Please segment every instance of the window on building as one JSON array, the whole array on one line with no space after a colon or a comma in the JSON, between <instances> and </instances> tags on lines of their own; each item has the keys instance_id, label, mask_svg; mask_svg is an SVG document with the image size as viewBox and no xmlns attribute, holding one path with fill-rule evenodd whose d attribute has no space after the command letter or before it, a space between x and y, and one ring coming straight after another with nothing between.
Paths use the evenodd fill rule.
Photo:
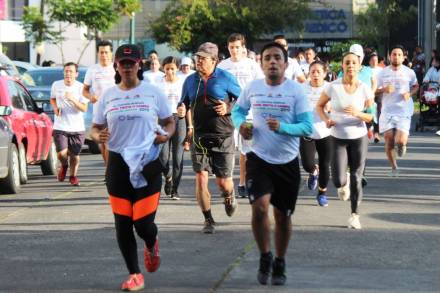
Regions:
<instances>
[{"instance_id":1,"label":"window on building","mask_svg":"<svg viewBox=\"0 0 440 293\"><path fill-rule=\"evenodd\" d=\"M24 10L24 6L25 7L29 5L29 0L8 0L7 9L8 7L8 19L11 20L21 20L23 15Z\"/></svg>"}]
</instances>

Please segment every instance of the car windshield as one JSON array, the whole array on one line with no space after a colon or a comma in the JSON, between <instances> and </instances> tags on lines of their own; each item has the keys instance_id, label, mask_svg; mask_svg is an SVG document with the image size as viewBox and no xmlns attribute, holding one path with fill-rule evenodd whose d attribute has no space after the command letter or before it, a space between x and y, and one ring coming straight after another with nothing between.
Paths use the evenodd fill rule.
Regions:
<instances>
[{"instance_id":1,"label":"car windshield","mask_svg":"<svg viewBox=\"0 0 440 293\"><path fill-rule=\"evenodd\" d=\"M63 80L63 70L31 70L23 73L23 79L27 86L34 86L51 87L54 81ZM80 69L79 74L78 81L83 82L85 75L85 70Z\"/></svg>"}]
</instances>

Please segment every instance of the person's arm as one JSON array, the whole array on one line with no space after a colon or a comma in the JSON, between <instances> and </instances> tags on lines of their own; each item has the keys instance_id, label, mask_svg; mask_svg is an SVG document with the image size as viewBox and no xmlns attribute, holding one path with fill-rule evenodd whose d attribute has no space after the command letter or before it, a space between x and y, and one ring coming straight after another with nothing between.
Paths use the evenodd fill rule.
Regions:
<instances>
[{"instance_id":1,"label":"person's arm","mask_svg":"<svg viewBox=\"0 0 440 293\"><path fill-rule=\"evenodd\" d=\"M413 96L416 95L419 89L419 85L417 83L415 84L411 87L410 91L403 94L403 98L407 101Z\"/></svg>"},{"instance_id":2,"label":"person's arm","mask_svg":"<svg viewBox=\"0 0 440 293\"><path fill-rule=\"evenodd\" d=\"M313 131L313 120L311 112L304 112L296 115L296 123L290 123L280 122L275 118L270 118L266 120L268 126L270 130L277 132L281 134L289 135L294 136L310 136Z\"/></svg>"},{"instance_id":3,"label":"person's arm","mask_svg":"<svg viewBox=\"0 0 440 293\"><path fill-rule=\"evenodd\" d=\"M252 138L252 134L253 130L252 124L246 122L246 118L250 110L243 108L237 104L235 104L232 110L231 115L232 121L234 125L235 128L238 129L243 138L248 140Z\"/></svg>"},{"instance_id":4,"label":"person's arm","mask_svg":"<svg viewBox=\"0 0 440 293\"><path fill-rule=\"evenodd\" d=\"M87 103L81 103L79 100L75 99L71 93L66 93L65 98L67 101L77 109L82 112L86 112L87 110Z\"/></svg>"},{"instance_id":5,"label":"person's arm","mask_svg":"<svg viewBox=\"0 0 440 293\"><path fill-rule=\"evenodd\" d=\"M175 117L171 116L164 119L159 119L159 124L162 128L165 133L166 134L163 134L159 132L156 133L156 137L154 143L157 144L161 144L167 142L173 135L175 131L175 123L174 118Z\"/></svg>"},{"instance_id":6,"label":"person's arm","mask_svg":"<svg viewBox=\"0 0 440 293\"><path fill-rule=\"evenodd\" d=\"M110 136L110 134L104 124L99 124L93 123L91 129L90 137L97 143L100 144L106 144Z\"/></svg>"},{"instance_id":7,"label":"person's arm","mask_svg":"<svg viewBox=\"0 0 440 293\"><path fill-rule=\"evenodd\" d=\"M60 116L61 114L61 110L62 109L58 108L56 101L56 98L50 98L50 103L54 111L54 113L56 116Z\"/></svg>"},{"instance_id":8,"label":"person's arm","mask_svg":"<svg viewBox=\"0 0 440 293\"><path fill-rule=\"evenodd\" d=\"M378 87L377 79L376 75L373 74L371 80L371 88L373 93L375 93Z\"/></svg>"},{"instance_id":9,"label":"person's arm","mask_svg":"<svg viewBox=\"0 0 440 293\"><path fill-rule=\"evenodd\" d=\"M326 124L327 128L330 128L335 125L335 122L329 118L325 110L326 106L330 99L328 95L326 93L322 93L320 98L316 105L316 109L322 121L324 121Z\"/></svg>"},{"instance_id":10,"label":"person's arm","mask_svg":"<svg viewBox=\"0 0 440 293\"><path fill-rule=\"evenodd\" d=\"M84 84L83 88L82 95L86 98L92 103L96 103L98 101L98 97L90 92L91 86L89 85Z\"/></svg>"}]
</instances>

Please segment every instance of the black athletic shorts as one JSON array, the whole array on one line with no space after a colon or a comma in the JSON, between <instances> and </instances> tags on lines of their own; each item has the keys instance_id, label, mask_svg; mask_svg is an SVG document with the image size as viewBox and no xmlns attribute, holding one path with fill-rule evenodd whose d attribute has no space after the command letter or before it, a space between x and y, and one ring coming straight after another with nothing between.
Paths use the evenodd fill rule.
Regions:
<instances>
[{"instance_id":1,"label":"black athletic shorts","mask_svg":"<svg viewBox=\"0 0 440 293\"><path fill-rule=\"evenodd\" d=\"M300 182L300 175L299 162L297 158L285 164L271 164L261 159L255 153L251 152L247 154L246 167L246 185L248 192L249 200L251 204L256 200L266 194L271 194L270 203L279 210L283 212L288 216L292 215L294 211L298 195Z\"/></svg>"},{"instance_id":2,"label":"black athletic shorts","mask_svg":"<svg viewBox=\"0 0 440 293\"><path fill-rule=\"evenodd\" d=\"M83 132L69 132L58 130L53 130L53 136L56 148L56 151L59 152L65 149L69 149L68 150L72 155L77 156L80 154L85 138L85 133Z\"/></svg>"}]
</instances>

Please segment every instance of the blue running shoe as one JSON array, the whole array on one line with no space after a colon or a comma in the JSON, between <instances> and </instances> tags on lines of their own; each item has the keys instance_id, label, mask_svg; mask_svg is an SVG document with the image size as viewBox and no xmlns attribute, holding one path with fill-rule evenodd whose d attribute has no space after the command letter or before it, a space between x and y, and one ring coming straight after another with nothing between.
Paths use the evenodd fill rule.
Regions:
<instances>
[{"instance_id":1,"label":"blue running shoe","mask_svg":"<svg viewBox=\"0 0 440 293\"><path fill-rule=\"evenodd\" d=\"M310 173L307 181L308 189L311 190L315 190L317 188L318 184L318 174L316 171L316 175Z\"/></svg>"},{"instance_id":2,"label":"blue running shoe","mask_svg":"<svg viewBox=\"0 0 440 293\"><path fill-rule=\"evenodd\" d=\"M318 205L322 207L327 207L328 205L328 200L326 194L320 194L322 195L317 195L316 200L317 198Z\"/></svg>"}]
</instances>

